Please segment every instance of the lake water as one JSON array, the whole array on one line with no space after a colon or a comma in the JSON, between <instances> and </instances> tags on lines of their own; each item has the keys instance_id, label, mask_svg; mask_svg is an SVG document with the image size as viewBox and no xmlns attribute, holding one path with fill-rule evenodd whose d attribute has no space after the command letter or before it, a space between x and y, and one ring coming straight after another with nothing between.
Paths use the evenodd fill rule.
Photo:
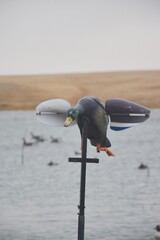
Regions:
<instances>
[{"instance_id":1,"label":"lake water","mask_svg":"<svg viewBox=\"0 0 160 240\"><path fill-rule=\"evenodd\" d=\"M55 128L44 125L36 121L35 115L35 111L0 111L0 159L0 240L73 240L77 239L77 232L78 218L77 216L79 200L80 163L68 163L68 157L75 157L75 151L80 152L80 135L77 126L66 128ZM116 153L116 157L108 157L104 152L96 153L96 149L88 144L88 157L98 157L100 160L99 164L87 164L86 194L85 225L85 240L150 240L154 239L154 232L153 228L160 223L160 149L159 145L160 139L160 110L153 109L149 120L131 129L120 132L114 132L108 129L108 135L112 145L111 149ZM22 139L25 135L26 141L33 141L30 134L31 132L37 135L41 135L45 138L44 142L34 144L34 146L22 148ZM61 139L59 143L50 143L51 136ZM147 164L148 169L143 170L139 170L138 167L141 163ZM49 167L48 164L51 160L59 164L54 166Z\"/></svg>"}]
</instances>

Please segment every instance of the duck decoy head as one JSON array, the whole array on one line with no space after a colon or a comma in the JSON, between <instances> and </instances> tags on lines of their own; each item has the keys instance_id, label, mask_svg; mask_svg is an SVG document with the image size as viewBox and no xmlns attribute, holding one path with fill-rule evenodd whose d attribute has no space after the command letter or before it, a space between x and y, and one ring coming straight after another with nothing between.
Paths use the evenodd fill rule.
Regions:
<instances>
[{"instance_id":1,"label":"duck decoy head","mask_svg":"<svg viewBox=\"0 0 160 240\"><path fill-rule=\"evenodd\" d=\"M77 108L70 108L67 112L67 117L64 124L65 127L69 126L73 121L77 119L79 112Z\"/></svg>"}]
</instances>

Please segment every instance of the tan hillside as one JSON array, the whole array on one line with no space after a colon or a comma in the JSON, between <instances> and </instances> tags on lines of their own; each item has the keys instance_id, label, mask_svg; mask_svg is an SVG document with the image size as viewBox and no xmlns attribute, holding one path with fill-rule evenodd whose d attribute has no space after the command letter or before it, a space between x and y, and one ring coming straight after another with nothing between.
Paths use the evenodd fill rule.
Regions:
<instances>
[{"instance_id":1,"label":"tan hillside","mask_svg":"<svg viewBox=\"0 0 160 240\"><path fill-rule=\"evenodd\" d=\"M0 110L13 109L34 109L41 102L49 99L56 98L63 98L69 101L74 105L81 97L89 95L98 97L103 101L112 98L124 98L138 103L146 106L155 108L160 107L160 71L139 71L135 72L107 72L99 73L65 74L42 75L24 76L0 76Z\"/></svg>"}]
</instances>

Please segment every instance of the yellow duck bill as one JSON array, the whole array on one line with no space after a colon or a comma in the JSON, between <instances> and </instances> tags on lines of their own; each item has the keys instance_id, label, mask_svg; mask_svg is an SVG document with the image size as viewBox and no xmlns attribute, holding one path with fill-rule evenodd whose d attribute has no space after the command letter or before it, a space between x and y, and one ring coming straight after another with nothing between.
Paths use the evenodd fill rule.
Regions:
<instances>
[{"instance_id":1,"label":"yellow duck bill","mask_svg":"<svg viewBox=\"0 0 160 240\"><path fill-rule=\"evenodd\" d=\"M73 121L73 120L71 117L67 117L65 122L64 125L66 127L70 125Z\"/></svg>"}]
</instances>

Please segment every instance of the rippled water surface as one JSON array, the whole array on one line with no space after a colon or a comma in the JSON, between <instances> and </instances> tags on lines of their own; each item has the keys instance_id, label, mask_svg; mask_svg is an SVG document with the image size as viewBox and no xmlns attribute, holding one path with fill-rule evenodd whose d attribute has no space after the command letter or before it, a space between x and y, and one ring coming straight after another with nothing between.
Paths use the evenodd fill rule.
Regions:
<instances>
[{"instance_id":1,"label":"rippled water surface","mask_svg":"<svg viewBox=\"0 0 160 240\"><path fill-rule=\"evenodd\" d=\"M75 151L80 152L80 136L77 126L68 128L54 128L38 123L35 118L35 112L31 111L0 111L0 169L0 240L72 240L77 239L77 217L79 198L80 163L68 163L68 157L75 157ZM98 157L100 160L99 164L87 164L87 171L86 194L86 206L85 213L86 217L85 232L85 240L149 240L154 239L153 235L155 226L160 223L160 150L159 146L160 138L160 110L152 110L151 117L148 121L131 129L120 132L114 132L109 129L108 135L112 145L111 149L116 153L116 157L110 158L103 152L99 153L88 143L88 157ZM26 141L32 141L31 132L37 135L41 135L45 138L45 142L35 143L29 147L22 148L22 139L25 135ZM141 163L147 164L148 169L143 170L139 170L138 167ZM50 143L50 137L52 136L59 139L59 143ZM47 166L51 160L59 165L51 166Z\"/></svg>"}]
</instances>

